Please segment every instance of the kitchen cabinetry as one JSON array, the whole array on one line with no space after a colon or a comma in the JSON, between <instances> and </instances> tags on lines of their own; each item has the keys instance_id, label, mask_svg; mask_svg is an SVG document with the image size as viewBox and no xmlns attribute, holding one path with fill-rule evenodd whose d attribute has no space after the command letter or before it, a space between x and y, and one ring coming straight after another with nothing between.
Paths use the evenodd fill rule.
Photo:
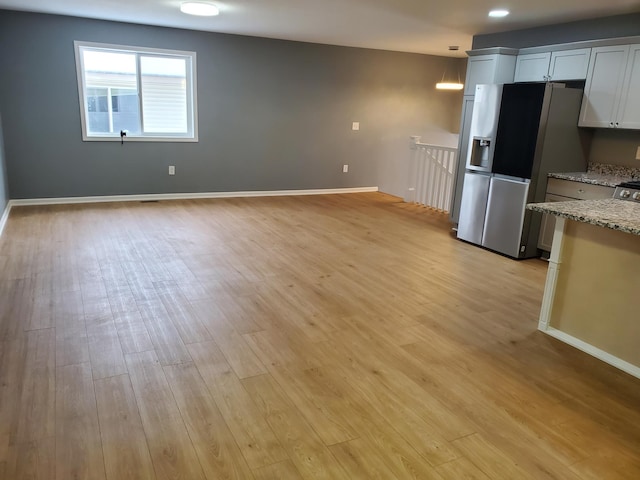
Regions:
<instances>
[{"instance_id":1,"label":"kitchen cabinetry","mask_svg":"<svg viewBox=\"0 0 640 480\"><path fill-rule=\"evenodd\" d=\"M514 82L547 81L572 80L578 80L585 79L587 74L591 52L591 48L558 51L518 55L515 69Z\"/></svg>"},{"instance_id":2,"label":"kitchen cabinetry","mask_svg":"<svg viewBox=\"0 0 640 480\"><path fill-rule=\"evenodd\" d=\"M458 222L464 177L465 167L469 143L469 135L471 123L474 100L474 96L464 96L461 117L460 130L458 146L458 151L457 166L452 206L450 210L450 221L456 225Z\"/></svg>"},{"instance_id":3,"label":"kitchen cabinetry","mask_svg":"<svg viewBox=\"0 0 640 480\"><path fill-rule=\"evenodd\" d=\"M464 95L474 95L476 84L512 83L515 69L516 58L516 54L506 54L496 53L470 56L468 61Z\"/></svg>"},{"instance_id":4,"label":"kitchen cabinetry","mask_svg":"<svg viewBox=\"0 0 640 480\"><path fill-rule=\"evenodd\" d=\"M611 187L589 184L567 180L552 178L548 178L545 202L556 202L578 200L591 200L612 198L615 189ZM551 251L551 248L555 226L556 216L548 214L543 214L538 242L538 248L547 252Z\"/></svg>"},{"instance_id":5,"label":"kitchen cabinetry","mask_svg":"<svg viewBox=\"0 0 640 480\"><path fill-rule=\"evenodd\" d=\"M593 48L585 88L585 93L579 119L579 125L587 127L640 129L640 44L633 45L621 45Z\"/></svg>"}]
</instances>

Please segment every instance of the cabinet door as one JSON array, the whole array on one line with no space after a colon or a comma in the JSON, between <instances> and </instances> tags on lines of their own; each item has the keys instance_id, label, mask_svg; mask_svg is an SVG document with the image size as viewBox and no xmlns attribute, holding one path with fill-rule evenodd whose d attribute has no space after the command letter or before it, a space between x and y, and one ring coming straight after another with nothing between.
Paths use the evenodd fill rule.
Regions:
<instances>
[{"instance_id":1,"label":"cabinet door","mask_svg":"<svg viewBox=\"0 0 640 480\"><path fill-rule=\"evenodd\" d=\"M497 64L497 55L479 55L481 56L470 57L468 61L464 95L475 95L475 88L477 84L493 84L494 74Z\"/></svg>"},{"instance_id":2,"label":"cabinet door","mask_svg":"<svg viewBox=\"0 0 640 480\"><path fill-rule=\"evenodd\" d=\"M593 48L587 76L584 95L578 126L595 127L613 127L624 80L624 75L629 45L605 47Z\"/></svg>"},{"instance_id":3,"label":"cabinet door","mask_svg":"<svg viewBox=\"0 0 640 480\"><path fill-rule=\"evenodd\" d=\"M497 63L493 79L491 83L498 84L513 83L516 61L517 57L514 55L499 54L501 55L497 55Z\"/></svg>"},{"instance_id":4,"label":"cabinet door","mask_svg":"<svg viewBox=\"0 0 640 480\"><path fill-rule=\"evenodd\" d=\"M539 82L546 81L549 69L549 64L551 56L550 52L544 53L518 55L515 70L514 82Z\"/></svg>"},{"instance_id":5,"label":"cabinet door","mask_svg":"<svg viewBox=\"0 0 640 480\"><path fill-rule=\"evenodd\" d=\"M465 96L463 102L458 147L457 169L452 205L450 213L450 221L456 225L458 222L462 192L464 181L465 168L469 143L469 136L474 102L474 98L470 96Z\"/></svg>"},{"instance_id":6,"label":"cabinet door","mask_svg":"<svg viewBox=\"0 0 640 480\"><path fill-rule=\"evenodd\" d=\"M475 95L475 88L477 84L501 84L513 82L513 78L516 60L515 55L493 54L469 57L467 67L467 72L465 84L464 95Z\"/></svg>"},{"instance_id":7,"label":"cabinet door","mask_svg":"<svg viewBox=\"0 0 640 480\"><path fill-rule=\"evenodd\" d=\"M549 67L549 76L551 81L562 80L577 80L586 79L591 51L590 47L585 49L581 49L552 52Z\"/></svg>"},{"instance_id":8,"label":"cabinet door","mask_svg":"<svg viewBox=\"0 0 640 480\"><path fill-rule=\"evenodd\" d=\"M621 95L621 100L616 121L619 128L640 129L640 45L631 45L629 51L624 84Z\"/></svg>"}]
</instances>

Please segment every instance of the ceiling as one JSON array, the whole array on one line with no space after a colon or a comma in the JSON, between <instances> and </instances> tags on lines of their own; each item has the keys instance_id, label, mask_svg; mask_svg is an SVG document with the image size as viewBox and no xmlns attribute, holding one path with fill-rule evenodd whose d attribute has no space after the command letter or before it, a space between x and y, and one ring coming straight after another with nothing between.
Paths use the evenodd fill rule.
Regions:
<instances>
[{"instance_id":1,"label":"ceiling","mask_svg":"<svg viewBox=\"0 0 640 480\"><path fill-rule=\"evenodd\" d=\"M58 14L190 29L358 47L449 56L448 45L460 45L458 56L464 56L464 50L470 49L473 34L497 32L640 11L640 0L515 0L219 0L211 0L221 9L218 17L193 17L180 13L179 6L183 0L0 0L0 8ZM487 17L488 10L499 7L509 9L512 14L502 20Z\"/></svg>"}]
</instances>

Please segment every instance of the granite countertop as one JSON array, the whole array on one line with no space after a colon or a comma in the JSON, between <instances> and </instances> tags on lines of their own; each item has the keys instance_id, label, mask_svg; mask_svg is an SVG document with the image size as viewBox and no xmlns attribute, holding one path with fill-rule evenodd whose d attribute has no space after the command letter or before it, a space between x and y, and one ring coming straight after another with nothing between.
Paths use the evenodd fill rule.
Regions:
<instances>
[{"instance_id":1,"label":"granite countertop","mask_svg":"<svg viewBox=\"0 0 640 480\"><path fill-rule=\"evenodd\" d=\"M554 178L610 187L616 187L618 184L636 179L640 179L640 169L631 167L604 164L590 163L587 172L577 172L549 173L548 176Z\"/></svg>"},{"instance_id":2,"label":"granite countertop","mask_svg":"<svg viewBox=\"0 0 640 480\"><path fill-rule=\"evenodd\" d=\"M640 236L640 203L615 199L602 199L600 200L584 200L528 204L527 209L550 214L577 221L591 224Z\"/></svg>"},{"instance_id":3,"label":"granite countertop","mask_svg":"<svg viewBox=\"0 0 640 480\"><path fill-rule=\"evenodd\" d=\"M549 173L548 177L596 185L611 187L615 187L619 184L634 179L630 176L624 176L605 174L593 172L568 172L564 173Z\"/></svg>"}]
</instances>

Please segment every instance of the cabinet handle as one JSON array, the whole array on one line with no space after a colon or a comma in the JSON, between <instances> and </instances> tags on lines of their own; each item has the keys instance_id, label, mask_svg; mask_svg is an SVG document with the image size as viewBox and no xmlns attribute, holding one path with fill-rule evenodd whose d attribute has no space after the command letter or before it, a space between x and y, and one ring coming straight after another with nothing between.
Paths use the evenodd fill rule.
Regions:
<instances>
[{"instance_id":1,"label":"cabinet handle","mask_svg":"<svg viewBox=\"0 0 640 480\"><path fill-rule=\"evenodd\" d=\"M612 122L610 122L610 127L614 127L614 123Z\"/></svg>"},{"instance_id":2,"label":"cabinet handle","mask_svg":"<svg viewBox=\"0 0 640 480\"><path fill-rule=\"evenodd\" d=\"M618 127L619 125L619 124L617 121L615 124L615 127Z\"/></svg>"}]
</instances>

